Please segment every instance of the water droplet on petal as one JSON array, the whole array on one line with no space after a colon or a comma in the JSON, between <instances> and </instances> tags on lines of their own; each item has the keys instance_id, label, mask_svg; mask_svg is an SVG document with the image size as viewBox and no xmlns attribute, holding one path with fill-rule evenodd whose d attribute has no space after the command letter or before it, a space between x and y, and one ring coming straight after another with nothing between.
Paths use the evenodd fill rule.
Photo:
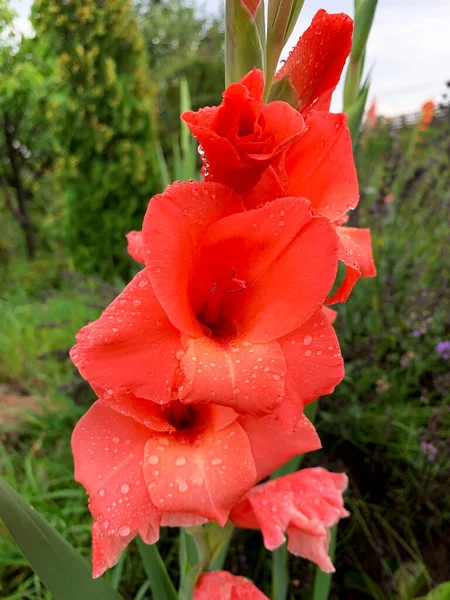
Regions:
<instances>
[{"instance_id":1,"label":"water droplet on petal","mask_svg":"<svg viewBox=\"0 0 450 600\"><path fill-rule=\"evenodd\" d=\"M312 341L312 337L310 336L305 336L303 342L305 346L310 345Z\"/></svg>"},{"instance_id":2,"label":"water droplet on petal","mask_svg":"<svg viewBox=\"0 0 450 600\"><path fill-rule=\"evenodd\" d=\"M130 486L127 484L123 484L121 487L121 493L123 494L127 494L130 490Z\"/></svg>"},{"instance_id":3,"label":"water droplet on petal","mask_svg":"<svg viewBox=\"0 0 450 600\"><path fill-rule=\"evenodd\" d=\"M121 526L118 531L120 536L123 537L125 537L129 535L130 533L130 529L128 526L124 525L125 526Z\"/></svg>"},{"instance_id":4,"label":"water droplet on petal","mask_svg":"<svg viewBox=\"0 0 450 600\"><path fill-rule=\"evenodd\" d=\"M184 466L186 463L186 459L183 457L178 457L175 461L175 465L178 467Z\"/></svg>"},{"instance_id":5,"label":"water droplet on petal","mask_svg":"<svg viewBox=\"0 0 450 600\"><path fill-rule=\"evenodd\" d=\"M151 456L150 456L148 460L149 464L154 465L158 464L159 460L159 458L157 456L153 455Z\"/></svg>"}]
</instances>

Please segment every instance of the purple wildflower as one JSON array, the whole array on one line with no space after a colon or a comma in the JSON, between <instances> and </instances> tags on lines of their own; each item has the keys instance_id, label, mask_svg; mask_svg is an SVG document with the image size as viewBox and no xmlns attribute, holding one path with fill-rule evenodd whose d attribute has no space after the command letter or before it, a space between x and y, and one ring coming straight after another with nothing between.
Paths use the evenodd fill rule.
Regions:
<instances>
[{"instance_id":1,"label":"purple wildflower","mask_svg":"<svg viewBox=\"0 0 450 600\"><path fill-rule=\"evenodd\" d=\"M441 357L449 361L450 357L450 340L446 341L439 342L435 348L435 352Z\"/></svg>"},{"instance_id":2,"label":"purple wildflower","mask_svg":"<svg viewBox=\"0 0 450 600\"><path fill-rule=\"evenodd\" d=\"M438 453L438 450L435 445L430 442L425 442L427 441L422 440L420 444L420 447L422 451L427 457L430 462L434 461Z\"/></svg>"},{"instance_id":3,"label":"purple wildflower","mask_svg":"<svg viewBox=\"0 0 450 600\"><path fill-rule=\"evenodd\" d=\"M412 336L416 338L421 337L422 333L420 330L416 329L414 331L413 329Z\"/></svg>"}]
</instances>

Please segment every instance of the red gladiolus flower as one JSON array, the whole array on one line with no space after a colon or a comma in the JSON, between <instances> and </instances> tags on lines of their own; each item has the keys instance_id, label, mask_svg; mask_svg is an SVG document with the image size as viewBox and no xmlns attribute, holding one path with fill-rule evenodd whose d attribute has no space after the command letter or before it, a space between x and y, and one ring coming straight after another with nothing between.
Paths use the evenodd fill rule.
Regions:
<instances>
[{"instance_id":1,"label":"red gladiolus flower","mask_svg":"<svg viewBox=\"0 0 450 600\"><path fill-rule=\"evenodd\" d=\"M352 43L353 21L349 16L343 13L335 14L329 14L321 8L314 17L310 26L300 38L297 44L282 67L275 76L275 81L287 77L295 92L298 103L297 108L304 114L312 108L322 111L328 111L330 107L331 97L339 81L346 60L351 50Z\"/></svg>"},{"instance_id":2,"label":"red gladiolus flower","mask_svg":"<svg viewBox=\"0 0 450 600\"><path fill-rule=\"evenodd\" d=\"M347 267L346 277L336 293L327 300L328 304L346 301L356 281L361 277L373 277L376 273L372 252L369 229L340 228L348 219L347 213L358 205L359 191L346 115L326 112L351 46L352 20L345 14L329 14L320 10L277 77L289 76L299 98L299 107L306 121L285 102L262 103L263 89L263 74L255 69L225 91L223 103L218 107L203 109L197 112L186 112L182 116L201 145L202 156L208 169L203 171L205 179L224 183L243 195L245 208L256 208L281 197L297 196L309 199L316 214L327 217L335 225L340 239L339 258Z\"/></svg>"},{"instance_id":3,"label":"red gladiolus flower","mask_svg":"<svg viewBox=\"0 0 450 600\"><path fill-rule=\"evenodd\" d=\"M228 572L224 571L216 571L202 574L197 583L193 595L193 600L269 600L252 582L243 577L235 576Z\"/></svg>"},{"instance_id":4,"label":"red gladiolus flower","mask_svg":"<svg viewBox=\"0 0 450 600\"><path fill-rule=\"evenodd\" d=\"M222 103L219 107L203 108L197 112L189 111L183 113L182 117L200 144L199 150L204 160L202 172L206 180L231 185L238 192L248 191L256 186L262 173L276 158L285 149L306 131L303 119L299 113L285 102L273 102L267 105L263 104L264 78L262 72L255 68L237 83L230 85L224 93Z\"/></svg>"},{"instance_id":5,"label":"red gladiolus flower","mask_svg":"<svg viewBox=\"0 0 450 600\"><path fill-rule=\"evenodd\" d=\"M311 215L309 201L299 198L279 199L259 209L244 211L241 198L220 184L183 183L173 185L150 201L143 227L143 254L147 264L97 321L80 330L71 356L80 371L103 401L125 414L142 420L143 403L147 403L144 417L153 425L162 421L158 409L176 401L188 406L208 402L229 407L240 414L258 417L269 415L282 421L287 432L292 431L306 404L323 394L330 393L343 377L343 363L335 333L321 308L335 278L337 263L337 236L328 219Z\"/></svg>"},{"instance_id":6,"label":"red gladiolus flower","mask_svg":"<svg viewBox=\"0 0 450 600\"><path fill-rule=\"evenodd\" d=\"M95 521L93 527L93 574L96 578L116 563L128 543L138 534L148 543L155 543L159 537L159 525L189 526L211 521L224 525L232 508L253 485L295 455L318 449L320 441L311 423L302 415L292 435L287 436L275 420L240 417L231 409L211 404L201 404L190 407L176 401L165 407L155 407L147 400L129 397L128 411L133 417L124 416L101 400L97 401L77 424L72 437L72 446L75 463L75 479L84 485L90 498L89 506ZM271 440L276 449L267 449L267 439ZM126 400L122 399L121 405L126 413Z\"/></svg>"},{"instance_id":7,"label":"red gladiolus flower","mask_svg":"<svg viewBox=\"0 0 450 600\"><path fill-rule=\"evenodd\" d=\"M288 550L292 553L315 562L325 572L334 572L334 567L328 555L330 539L330 528L349 514L343 507L343 492L347 489L348 481L346 474L332 473L322 468L310 468L273 480L255 487L247 495L233 510L230 518L237 527L261 530L266 548L273 551L285 542L285 532L288 537Z\"/></svg>"}]
</instances>

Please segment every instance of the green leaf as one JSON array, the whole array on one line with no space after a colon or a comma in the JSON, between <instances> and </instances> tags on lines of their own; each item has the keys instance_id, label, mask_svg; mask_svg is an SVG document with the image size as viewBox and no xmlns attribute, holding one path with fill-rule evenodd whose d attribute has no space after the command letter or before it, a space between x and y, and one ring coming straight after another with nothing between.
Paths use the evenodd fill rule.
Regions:
<instances>
[{"instance_id":1,"label":"green leaf","mask_svg":"<svg viewBox=\"0 0 450 600\"><path fill-rule=\"evenodd\" d=\"M370 81L366 81L363 86L354 104L350 106L347 112L348 118L348 125L354 149L355 148L358 138L366 104L370 85Z\"/></svg>"},{"instance_id":2,"label":"green leaf","mask_svg":"<svg viewBox=\"0 0 450 600\"><path fill-rule=\"evenodd\" d=\"M291 105L292 107L297 108L298 104L298 100L295 92L288 78L285 77L272 83L268 97L267 102L279 101L283 101ZM266 91L268 88L266 85Z\"/></svg>"},{"instance_id":3,"label":"green leaf","mask_svg":"<svg viewBox=\"0 0 450 600\"><path fill-rule=\"evenodd\" d=\"M266 56L266 97L268 97L273 78L276 70L281 53L289 38L294 28L304 4L304 0L269 0L268 15L267 49Z\"/></svg>"},{"instance_id":4,"label":"green leaf","mask_svg":"<svg viewBox=\"0 0 450 600\"><path fill-rule=\"evenodd\" d=\"M264 0L260 0L259 6L253 16L242 0L226 0L226 17L225 50L226 54L225 69L226 86L238 80L255 67L265 71L265 45L264 22Z\"/></svg>"},{"instance_id":5,"label":"green leaf","mask_svg":"<svg viewBox=\"0 0 450 600\"><path fill-rule=\"evenodd\" d=\"M323 572L318 566L316 569L314 584L312 600L327 600L328 598L331 586L332 574ZM336 542L337 524L331 528L331 535L329 551L329 556L333 562Z\"/></svg>"},{"instance_id":6,"label":"green leaf","mask_svg":"<svg viewBox=\"0 0 450 600\"><path fill-rule=\"evenodd\" d=\"M351 58L354 62L358 62L362 56L365 50L372 25L377 5L377 0L355 0L355 19L352 48Z\"/></svg>"},{"instance_id":7,"label":"green leaf","mask_svg":"<svg viewBox=\"0 0 450 600\"><path fill-rule=\"evenodd\" d=\"M223 567L229 547L234 528L230 520L224 527L221 527L215 523L211 523L206 526L206 536L210 550L210 558L206 569L209 571L221 570Z\"/></svg>"},{"instance_id":8,"label":"green leaf","mask_svg":"<svg viewBox=\"0 0 450 600\"><path fill-rule=\"evenodd\" d=\"M92 580L91 568L87 561L36 511L0 477L0 516L11 535L28 561L56 600L80 600L80 598L92 600L118 600L122 598L105 579Z\"/></svg>"},{"instance_id":9,"label":"green leaf","mask_svg":"<svg viewBox=\"0 0 450 600\"><path fill-rule=\"evenodd\" d=\"M425 600L450 600L450 581L442 584L433 590L426 596Z\"/></svg>"},{"instance_id":10,"label":"green leaf","mask_svg":"<svg viewBox=\"0 0 450 600\"><path fill-rule=\"evenodd\" d=\"M160 172L161 180L164 190L171 182L171 180L169 171L159 138L155 140L155 145L158 162Z\"/></svg>"},{"instance_id":11,"label":"green leaf","mask_svg":"<svg viewBox=\"0 0 450 600\"><path fill-rule=\"evenodd\" d=\"M178 596L174 586L169 576L165 565L162 559L156 544L149 545L144 543L138 536L137 541L139 549L154 598L158 600L177 600Z\"/></svg>"}]
</instances>

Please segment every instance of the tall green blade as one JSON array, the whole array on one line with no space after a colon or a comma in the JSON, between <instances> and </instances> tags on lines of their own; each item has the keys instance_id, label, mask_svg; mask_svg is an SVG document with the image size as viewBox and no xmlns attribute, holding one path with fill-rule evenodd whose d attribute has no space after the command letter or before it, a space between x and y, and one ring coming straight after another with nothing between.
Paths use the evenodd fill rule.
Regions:
<instances>
[{"instance_id":1,"label":"tall green blade","mask_svg":"<svg viewBox=\"0 0 450 600\"><path fill-rule=\"evenodd\" d=\"M22 552L38 575L56 600L79 600L83 598L91 600L118 600L122 598L106 580L93 580L91 574L91 568L87 561L37 512L12 488L0 477L0 517Z\"/></svg>"},{"instance_id":2,"label":"tall green blade","mask_svg":"<svg viewBox=\"0 0 450 600\"><path fill-rule=\"evenodd\" d=\"M177 600L178 596L174 586L169 576L156 544L148 545L143 542L140 538L136 538L140 552L153 595L156 600Z\"/></svg>"}]
</instances>

